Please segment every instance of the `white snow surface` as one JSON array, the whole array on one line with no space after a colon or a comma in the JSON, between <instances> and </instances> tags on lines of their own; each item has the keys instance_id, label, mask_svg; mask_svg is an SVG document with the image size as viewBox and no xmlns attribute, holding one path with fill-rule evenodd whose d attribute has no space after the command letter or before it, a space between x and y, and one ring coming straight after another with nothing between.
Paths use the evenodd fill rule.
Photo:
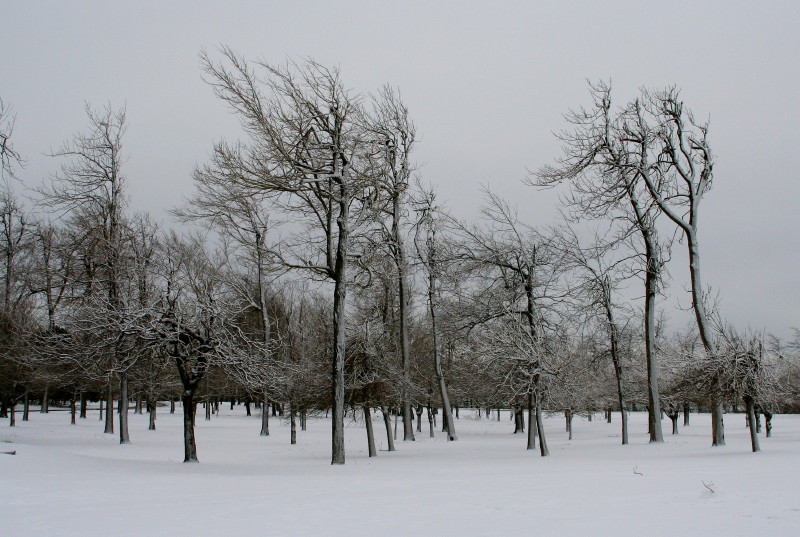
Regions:
<instances>
[{"instance_id":1,"label":"white snow surface","mask_svg":"<svg viewBox=\"0 0 800 537\"><path fill-rule=\"evenodd\" d=\"M478 419L474 411L463 410L456 424L459 441L448 443L438 428L434 439L429 438L426 420L415 442L397 441L397 452L387 452L382 419L373 418L380 455L368 459L364 423L350 420L346 428L347 464L330 466L330 421L322 416L308 419L308 431L298 431L298 443L290 446L288 423L272 417L270 437L259 437L260 417L245 417L244 407L222 405L220 415L206 422L198 409L197 441L200 464L183 464L181 408L173 416L160 406L156 431L147 431L147 415L130 415L131 444L119 445L117 436L103 433L96 409L76 425L70 425L67 411L32 412L28 423L17 414L17 427L0 429L0 451L17 451L15 456L0 454L0 536L29 536L379 536L630 535L800 535L800 416L775 416L773 438L761 437L762 453L751 453L743 414L725 415L727 446L711 448L709 415L691 415L691 425L673 437L669 419L664 419L665 443L655 446L647 443L646 414L631 414L631 445L621 446L618 413L609 425L599 414L591 423L584 417L575 417L573 441L566 438L563 416L549 416L545 424L551 455L543 459L536 451L527 451L525 435L515 435L508 415Z\"/></svg>"}]
</instances>

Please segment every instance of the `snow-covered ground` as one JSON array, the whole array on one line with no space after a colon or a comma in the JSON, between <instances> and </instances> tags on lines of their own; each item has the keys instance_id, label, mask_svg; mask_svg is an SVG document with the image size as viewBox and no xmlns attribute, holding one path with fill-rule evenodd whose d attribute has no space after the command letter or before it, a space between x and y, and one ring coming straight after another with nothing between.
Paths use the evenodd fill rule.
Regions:
<instances>
[{"instance_id":1,"label":"snow-covered ground","mask_svg":"<svg viewBox=\"0 0 800 537\"><path fill-rule=\"evenodd\" d=\"M669 436L670 422L664 419L665 444L648 445L645 414L632 414L632 445L619 446L618 414L610 425L598 416L592 422L575 417L573 441L567 440L562 417L552 416L545 422L552 456L545 458L525 449L524 435L513 435L507 412L500 421L475 418L472 412L462 411L456 426L460 441L448 444L438 431L435 439L428 438L426 422L415 443L398 441L396 453L387 453L382 421L374 417L380 456L368 459L364 424L350 421L346 431L347 465L330 466L330 421L310 418L307 431L298 431L298 445L290 446L288 425L273 417L270 437L259 437L259 416L245 417L243 407L222 406L221 416L206 422L198 409L198 464L182 464L181 416L159 408L158 431L147 431L147 415L131 415L131 445L120 446L116 435L103 434L96 410L73 427L66 412L31 413L31 420L0 429L0 451L16 451L16 456L0 455L0 534L4 536L251 536L540 535L800 535L800 416L775 416L773 439L761 438L762 453L751 453L743 415L726 415L726 447L710 448L710 421L708 415L693 415L691 427L681 427L679 436Z\"/></svg>"}]
</instances>

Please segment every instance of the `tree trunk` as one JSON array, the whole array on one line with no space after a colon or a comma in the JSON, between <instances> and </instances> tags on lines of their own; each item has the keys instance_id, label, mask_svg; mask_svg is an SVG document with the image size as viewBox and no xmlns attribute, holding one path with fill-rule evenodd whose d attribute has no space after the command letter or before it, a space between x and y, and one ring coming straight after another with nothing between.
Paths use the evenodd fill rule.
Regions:
<instances>
[{"instance_id":1,"label":"tree trunk","mask_svg":"<svg viewBox=\"0 0 800 537\"><path fill-rule=\"evenodd\" d=\"M400 231L400 222L402 215L402 205L401 196L403 190L396 188L392 193L392 216L391 239L394 247L392 251L398 278L399 334L403 382L401 392L401 406L403 417L404 441L414 441L414 433L412 425L412 407L408 391L411 385L411 365L408 332L409 302L407 276L407 271L403 238ZM421 432L419 425L419 412L418 415L417 431Z\"/></svg>"},{"instance_id":2,"label":"tree trunk","mask_svg":"<svg viewBox=\"0 0 800 537\"><path fill-rule=\"evenodd\" d=\"M105 425L104 434L113 434L114 430L113 401L113 393L111 384L109 382L106 399L105 420Z\"/></svg>"},{"instance_id":3,"label":"tree trunk","mask_svg":"<svg viewBox=\"0 0 800 537\"><path fill-rule=\"evenodd\" d=\"M672 433L673 435L677 435L679 434L678 425L678 420L679 414L676 409L675 411L671 411L668 415L671 420L672 424Z\"/></svg>"},{"instance_id":4,"label":"tree trunk","mask_svg":"<svg viewBox=\"0 0 800 537\"><path fill-rule=\"evenodd\" d=\"M421 427L421 419L423 412L423 406L420 404L418 404L415 409L416 415L416 426L417 432L421 433L422 432Z\"/></svg>"},{"instance_id":5,"label":"tree trunk","mask_svg":"<svg viewBox=\"0 0 800 537\"><path fill-rule=\"evenodd\" d=\"M42 395L41 403L40 408L40 413L49 413L49 387L46 386Z\"/></svg>"},{"instance_id":6,"label":"tree trunk","mask_svg":"<svg viewBox=\"0 0 800 537\"><path fill-rule=\"evenodd\" d=\"M749 428L751 441L752 451L756 452L760 451L757 429L755 425L756 416L755 411L755 404L752 397L746 396L745 400L747 415L749 419L750 426Z\"/></svg>"},{"instance_id":7,"label":"tree trunk","mask_svg":"<svg viewBox=\"0 0 800 537\"><path fill-rule=\"evenodd\" d=\"M157 408L157 401L152 400L148 398L147 403L147 408L149 415L149 423L148 430L156 430Z\"/></svg>"},{"instance_id":8,"label":"tree trunk","mask_svg":"<svg viewBox=\"0 0 800 537\"><path fill-rule=\"evenodd\" d=\"M687 243L689 254L690 278L692 295L692 303L695 314L699 334L708 358L712 359L716 358L717 350L712 339L711 329L706 316L700 272L700 254L696 231L697 221L693 218L690 226L683 228ZM720 446L725 445L724 432L724 409L722 401L717 397L711 402L712 423L712 446ZM693 217L697 208L694 201L690 213Z\"/></svg>"},{"instance_id":9,"label":"tree trunk","mask_svg":"<svg viewBox=\"0 0 800 537\"><path fill-rule=\"evenodd\" d=\"M194 400L194 389L186 389L181 398L183 410L184 438L184 450L185 452L184 463L195 462L199 462L197 455L195 436L195 427L196 403Z\"/></svg>"},{"instance_id":10,"label":"tree trunk","mask_svg":"<svg viewBox=\"0 0 800 537\"><path fill-rule=\"evenodd\" d=\"M29 395L29 391L26 389L24 396L24 400L23 413L22 421L29 421L30 405Z\"/></svg>"},{"instance_id":11,"label":"tree trunk","mask_svg":"<svg viewBox=\"0 0 800 537\"><path fill-rule=\"evenodd\" d=\"M431 318L431 325L433 340L434 362L434 368L437 379L437 383L439 390L439 394L443 404L443 427L447 429L448 441L453 441L457 440L457 436L447 387L442 364L441 352L438 339L437 312L436 277L435 266L429 266L429 281L428 285L429 303L429 311ZM436 259L431 258L428 265L434 265Z\"/></svg>"},{"instance_id":12,"label":"tree trunk","mask_svg":"<svg viewBox=\"0 0 800 537\"><path fill-rule=\"evenodd\" d=\"M368 445L368 449L369 457L373 457L377 456L377 451L376 451L374 435L370 409L368 405L364 404L362 407L363 409L366 428L367 434Z\"/></svg>"},{"instance_id":13,"label":"tree trunk","mask_svg":"<svg viewBox=\"0 0 800 537\"><path fill-rule=\"evenodd\" d=\"M711 403L712 431L712 446L725 446L723 414L724 415L723 403L719 399L715 398Z\"/></svg>"},{"instance_id":14,"label":"tree trunk","mask_svg":"<svg viewBox=\"0 0 800 537\"><path fill-rule=\"evenodd\" d=\"M247 416L251 416L251 405L249 400L245 400L246 417Z\"/></svg>"},{"instance_id":15,"label":"tree trunk","mask_svg":"<svg viewBox=\"0 0 800 537\"><path fill-rule=\"evenodd\" d=\"M11 427L15 427L16 425L16 399L12 398L11 403L9 407L9 414L10 412L9 421L9 426Z\"/></svg>"},{"instance_id":16,"label":"tree trunk","mask_svg":"<svg viewBox=\"0 0 800 537\"><path fill-rule=\"evenodd\" d=\"M432 410L430 405L428 405L427 408L427 414L429 425L429 432L430 438L434 438L434 419Z\"/></svg>"},{"instance_id":17,"label":"tree trunk","mask_svg":"<svg viewBox=\"0 0 800 537\"><path fill-rule=\"evenodd\" d=\"M529 389L527 396L528 422L527 450L533 450L536 446L536 441L537 431L535 413L534 395L532 389Z\"/></svg>"},{"instance_id":18,"label":"tree trunk","mask_svg":"<svg viewBox=\"0 0 800 537\"><path fill-rule=\"evenodd\" d=\"M264 390L263 395L263 400L261 418L261 427L260 436L269 436L269 420L270 408L269 401L267 395L266 390Z\"/></svg>"},{"instance_id":19,"label":"tree trunk","mask_svg":"<svg viewBox=\"0 0 800 537\"><path fill-rule=\"evenodd\" d=\"M79 418L83 419L87 419L87 398L85 392L81 390L80 395L80 409Z\"/></svg>"},{"instance_id":20,"label":"tree trunk","mask_svg":"<svg viewBox=\"0 0 800 537\"><path fill-rule=\"evenodd\" d=\"M301 431L306 431L307 429L307 411L304 409L300 411L300 419Z\"/></svg>"},{"instance_id":21,"label":"tree trunk","mask_svg":"<svg viewBox=\"0 0 800 537\"><path fill-rule=\"evenodd\" d=\"M565 410L566 431L568 434L568 440L572 440L572 429L573 413L571 409Z\"/></svg>"},{"instance_id":22,"label":"tree trunk","mask_svg":"<svg viewBox=\"0 0 800 537\"><path fill-rule=\"evenodd\" d=\"M512 406L513 410L515 427L514 434L516 434L524 432L524 420L523 411L521 406L515 404Z\"/></svg>"},{"instance_id":23,"label":"tree trunk","mask_svg":"<svg viewBox=\"0 0 800 537\"><path fill-rule=\"evenodd\" d=\"M290 405L290 444L295 446L296 442L297 433L296 420L296 413L294 405Z\"/></svg>"},{"instance_id":24,"label":"tree trunk","mask_svg":"<svg viewBox=\"0 0 800 537\"><path fill-rule=\"evenodd\" d=\"M139 415L143 414L143 410L142 399L141 395L137 395L135 402L134 413Z\"/></svg>"},{"instance_id":25,"label":"tree trunk","mask_svg":"<svg viewBox=\"0 0 800 537\"><path fill-rule=\"evenodd\" d=\"M174 414L175 412L175 401L171 399L170 402L170 414Z\"/></svg>"},{"instance_id":26,"label":"tree trunk","mask_svg":"<svg viewBox=\"0 0 800 537\"><path fill-rule=\"evenodd\" d=\"M211 413L212 405L211 401L207 399L204 404L205 414L205 420L210 422L211 418Z\"/></svg>"},{"instance_id":27,"label":"tree trunk","mask_svg":"<svg viewBox=\"0 0 800 537\"><path fill-rule=\"evenodd\" d=\"M120 440L120 444L126 444L130 442L128 426L129 396L128 398L128 379L127 372L120 373L120 389L119 412Z\"/></svg>"},{"instance_id":28,"label":"tree trunk","mask_svg":"<svg viewBox=\"0 0 800 537\"><path fill-rule=\"evenodd\" d=\"M645 297L645 342L647 378L649 441L653 443L663 443L663 435L660 418L661 412L659 394L657 360L655 354L655 302L657 290L657 276L654 269L647 268L646 272L645 281L646 292ZM654 257L648 260L648 266L658 262Z\"/></svg>"},{"instance_id":29,"label":"tree trunk","mask_svg":"<svg viewBox=\"0 0 800 537\"><path fill-rule=\"evenodd\" d=\"M76 418L77 414L76 399L74 393L70 400L70 409L71 425L75 425L77 423Z\"/></svg>"},{"instance_id":30,"label":"tree trunk","mask_svg":"<svg viewBox=\"0 0 800 537\"><path fill-rule=\"evenodd\" d=\"M384 423L386 430L388 446L388 451L395 451L394 438L392 433L390 412L386 406L382 404L381 409Z\"/></svg>"},{"instance_id":31,"label":"tree trunk","mask_svg":"<svg viewBox=\"0 0 800 537\"><path fill-rule=\"evenodd\" d=\"M690 407L689 403L684 403L683 406L683 418L684 416L683 423L684 427L685 427L690 425Z\"/></svg>"},{"instance_id":32,"label":"tree trunk","mask_svg":"<svg viewBox=\"0 0 800 537\"><path fill-rule=\"evenodd\" d=\"M340 194L339 199L339 214L337 219L338 237L334 270L333 339L332 383L333 391L332 424L332 453L331 464L345 464L344 426L345 400L345 380L344 375L346 344L346 304L347 282L347 257L349 246L349 215L350 197L342 175L341 163L338 154L334 154L334 175L338 177Z\"/></svg>"},{"instance_id":33,"label":"tree trunk","mask_svg":"<svg viewBox=\"0 0 800 537\"><path fill-rule=\"evenodd\" d=\"M773 415L771 411L763 410L764 415L765 417L765 421L766 437L769 438L771 437L772 427L772 419Z\"/></svg>"},{"instance_id":34,"label":"tree trunk","mask_svg":"<svg viewBox=\"0 0 800 537\"><path fill-rule=\"evenodd\" d=\"M540 453L542 457L549 455L549 450L546 441L543 425L541 406L541 402L539 396L538 387L535 387L534 396L534 402L536 413L536 423L539 439L540 449Z\"/></svg>"},{"instance_id":35,"label":"tree trunk","mask_svg":"<svg viewBox=\"0 0 800 537\"><path fill-rule=\"evenodd\" d=\"M610 303L606 307L606 314L609 325L612 363L614 368L617 391L618 402L621 414L621 443L626 446L629 440L628 435L628 424L622 366L619 354L617 329ZM611 412L609 408L607 419L609 424L611 421Z\"/></svg>"}]
</instances>

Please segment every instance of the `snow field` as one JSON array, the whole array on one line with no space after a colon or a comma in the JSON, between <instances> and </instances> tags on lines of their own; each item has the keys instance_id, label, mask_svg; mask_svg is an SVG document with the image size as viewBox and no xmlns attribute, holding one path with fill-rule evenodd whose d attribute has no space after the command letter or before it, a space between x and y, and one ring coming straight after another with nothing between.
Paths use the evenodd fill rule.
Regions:
<instances>
[{"instance_id":1,"label":"snow field","mask_svg":"<svg viewBox=\"0 0 800 537\"><path fill-rule=\"evenodd\" d=\"M726 414L726 447L710 448L710 416L693 414L690 425L672 437L669 419L664 419L665 444L648 445L645 413L631 414L631 445L620 446L618 413L610 425L599 415L591 422L577 416L573 423L573 441L567 440L563 416L549 416L545 423L551 454L547 459L525 449L525 435L515 435L508 416L477 419L473 411L463 411L456 425L459 441L448 444L437 426L436 438L429 439L426 420L415 442L396 441L398 452L387 453L383 422L377 414L373 418L379 455L368 459L364 423L350 419L346 429L347 465L330 466L330 422L322 416L308 419L308 431L298 431L298 445L289 445L289 422L272 417L270 437L261 437L258 412L246 418L243 406L221 405L221 414L206 422L198 408L197 444L200 464L183 464L181 408L173 415L160 406L156 431L147 431L147 415L130 415L131 444L119 446L117 435L103 434L96 409L73 427L67 412L31 413L31 420L0 429L0 451L16 451L16 456L0 455L0 536L30 536L352 536L451 535L455 536L546 535L800 535L800 416L776 415L772 439L761 438L762 453L751 453L743 414Z\"/></svg>"}]
</instances>

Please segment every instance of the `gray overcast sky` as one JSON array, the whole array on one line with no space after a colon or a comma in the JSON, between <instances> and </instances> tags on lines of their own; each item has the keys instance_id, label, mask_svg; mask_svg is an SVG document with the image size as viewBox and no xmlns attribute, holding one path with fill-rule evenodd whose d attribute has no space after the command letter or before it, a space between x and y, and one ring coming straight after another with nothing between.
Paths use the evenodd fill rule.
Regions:
<instances>
[{"instance_id":1,"label":"gray overcast sky","mask_svg":"<svg viewBox=\"0 0 800 537\"><path fill-rule=\"evenodd\" d=\"M631 97L639 86L661 87L672 83L682 88L685 101L699 117L711 117L710 139L716 156L714 188L704 201L701 230L705 282L719 291L724 314L736 323L788 335L790 326L800 326L798 176L794 160L800 143L798 84L800 80L800 2L614 2L413 2L278 2L154 1L40 2L5 0L0 6L0 95L17 113L15 144L28 163L19 175L30 185L53 172L57 164L43 154L86 125L83 103L127 105L129 128L125 143L128 160L125 167L134 208L150 210L157 218L191 192L190 174L194 164L205 159L215 139L237 136L237 124L201 79L197 54L204 47L213 52L222 43L247 56L273 62L309 57L341 68L345 84L364 94L388 83L399 87L422 136L417 155L424 180L434 184L456 215L476 215L482 183L514 201L530 223L549 224L555 213L553 192L541 193L520 184L526 172L553 160L561 151L552 133L564 127L562 113L588 102L586 79L611 79L619 102ZM672 265L672 292L687 306L685 265Z\"/></svg>"}]
</instances>

